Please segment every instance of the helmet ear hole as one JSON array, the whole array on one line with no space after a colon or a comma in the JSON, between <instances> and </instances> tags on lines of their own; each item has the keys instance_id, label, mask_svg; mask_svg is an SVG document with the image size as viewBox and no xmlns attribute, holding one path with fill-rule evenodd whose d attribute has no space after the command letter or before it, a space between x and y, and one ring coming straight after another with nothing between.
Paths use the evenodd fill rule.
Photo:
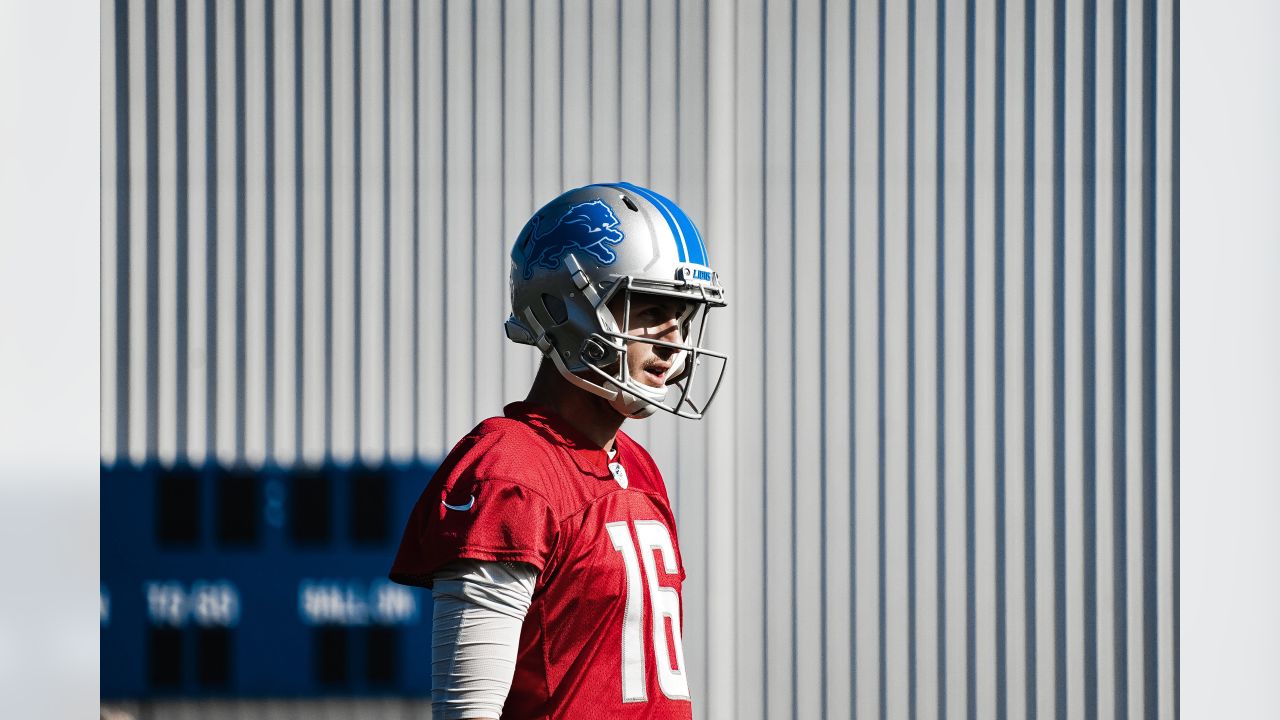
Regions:
<instances>
[{"instance_id":1,"label":"helmet ear hole","mask_svg":"<svg viewBox=\"0 0 1280 720\"><path fill-rule=\"evenodd\" d=\"M606 350L600 343L593 339L590 339L584 344L582 353L585 358L595 363L599 363L603 361L609 353Z\"/></svg>"},{"instance_id":2,"label":"helmet ear hole","mask_svg":"<svg viewBox=\"0 0 1280 720\"><path fill-rule=\"evenodd\" d=\"M542 304L548 315L553 321L555 325L560 325L567 321L568 317L567 310L564 301L558 297L544 293L541 297Z\"/></svg>"}]
</instances>

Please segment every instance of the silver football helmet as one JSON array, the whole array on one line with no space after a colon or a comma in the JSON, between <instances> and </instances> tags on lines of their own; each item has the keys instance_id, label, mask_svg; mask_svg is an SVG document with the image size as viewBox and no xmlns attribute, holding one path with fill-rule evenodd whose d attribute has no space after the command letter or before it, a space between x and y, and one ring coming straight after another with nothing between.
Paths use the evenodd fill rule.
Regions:
<instances>
[{"instance_id":1,"label":"silver football helmet","mask_svg":"<svg viewBox=\"0 0 1280 720\"><path fill-rule=\"evenodd\" d=\"M608 400L613 408L631 418L647 417L659 409L690 419L701 419L719 387L728 356L703 347L708 309L726 305L718 274L711 267L702 238L689 217L671 201L650 190L626 183L590 185L566 192L537 211L521 231L513 247L510 283L512 312L504 327L509 340L535 346L551 359L563 377L576 386ZM630 335L628 324L631 303L640 293L682 300L679 343ZM627 345L636 341L667 348L672 360L665 387L654 387L632 378L626 360Z\"/></svg>"}]
</instances>

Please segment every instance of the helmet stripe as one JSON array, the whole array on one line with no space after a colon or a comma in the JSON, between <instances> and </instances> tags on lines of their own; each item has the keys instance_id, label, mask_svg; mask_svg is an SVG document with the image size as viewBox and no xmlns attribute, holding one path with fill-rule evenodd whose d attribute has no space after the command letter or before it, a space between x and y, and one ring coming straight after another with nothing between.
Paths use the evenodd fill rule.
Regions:
<instances>
[{"instance_id":1,"label":"helmet stripe","mask_svg":"<svg viewBox=\"0 0 1280 720\"><path fill-rule=\"evenodd\" d=\"M685 235L676 218L669 209L670 203L652 191L626 182L620 182L609 186L631 191L641 196L655 206L666 221L675 241L680 262L689 262Z\"/></svg>"},{"instance_id":2,"label":"helmet stripe","mask_svg":"<svg viewBox=\"0 0 1280 720\"><path fill-rule=\"evenodd\" d=\"M680 246L680 261L690 261L688 239L685 230L684 224L680 222L680 217L684 214L677 208L673 209L673 204L654 191L634 186L637 192L641 192L651 203L655 205L668 221L672 228L673 233L678 239Z\"/></svg>"},{"instance_id":3,"label":"helmet stripe","mask_svg":"<svg viewBox=\"0 0 1280 720\"><path fill-rule=\"evenodd\" d=\"M696 227L686 213L672 202L658 194L659 199L666 202L681 227L689 253L688 262L706 266L708 264L706 251L701 236Z\"/></svg>"},{"instance_id":4,"label":"helmet stripe","mask_svg":"<svg viewBox=\"0 0 1280 720\"><path fill-rule=\"evenodd\" d=\"M690 220L690 226L693 230L693 235L694 241L690 246L693 251L690 261L709 267L709 262L707 253L704 242L699 231Z\"/></svg>"},{"instance_id":5,"label":"helmet stripe","mask_svg":"<svg viewBox=\"0 0 1280 720\"><path fill-rule=\"evenodd\" d=\"M700 234L687 214L674 202L654 191L638 188L640 190L648 194L655 203L666 208L680 227L682 239L685 243L688 254L687 261L705 266L709 265L706 250Z\"/></svg>"}]
</instances>

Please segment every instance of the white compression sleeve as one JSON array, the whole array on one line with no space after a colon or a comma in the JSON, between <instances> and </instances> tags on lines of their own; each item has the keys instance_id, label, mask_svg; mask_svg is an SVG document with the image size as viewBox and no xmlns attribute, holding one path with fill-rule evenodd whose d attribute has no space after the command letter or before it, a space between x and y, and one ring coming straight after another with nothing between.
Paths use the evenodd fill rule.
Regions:
<instances>
[{"instance_id":1,"label":"white compression sleeve","mask_svg":"<svg viewBox=\"0 0 1280 720\"><path fill-rule=\"evenodd\" d=\"M531 601L537 570L528 564L462 560L448 565L433 575L432 684L432 716L441 720L459 720L465 718L499 718L512 682L522 623Z\"/></svg>"}]
</instances>

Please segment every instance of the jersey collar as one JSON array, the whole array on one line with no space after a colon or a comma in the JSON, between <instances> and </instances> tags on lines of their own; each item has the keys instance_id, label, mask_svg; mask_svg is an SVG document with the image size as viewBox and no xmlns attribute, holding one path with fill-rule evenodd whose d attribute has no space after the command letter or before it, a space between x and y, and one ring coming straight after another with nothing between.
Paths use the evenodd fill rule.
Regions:
<instances>
[{"instance_id":1,"label":"jersey collar","mask_svg":"<svg viewBox=\"0 0 1280 720\"><path fill-rule=\"evenodd\" d=\"M575 461L581 471L587 474L609 479L614 478L608 467L609 459L606 451L593 445L591 441L562 417L545 406L522 401L507 404L504 408L504 416L527 424L544 434L554 443L563 447ZM615 449L620 443L615 439ZM623 437L620 430L617 437Z\"/></svg>"}]
</instances>

